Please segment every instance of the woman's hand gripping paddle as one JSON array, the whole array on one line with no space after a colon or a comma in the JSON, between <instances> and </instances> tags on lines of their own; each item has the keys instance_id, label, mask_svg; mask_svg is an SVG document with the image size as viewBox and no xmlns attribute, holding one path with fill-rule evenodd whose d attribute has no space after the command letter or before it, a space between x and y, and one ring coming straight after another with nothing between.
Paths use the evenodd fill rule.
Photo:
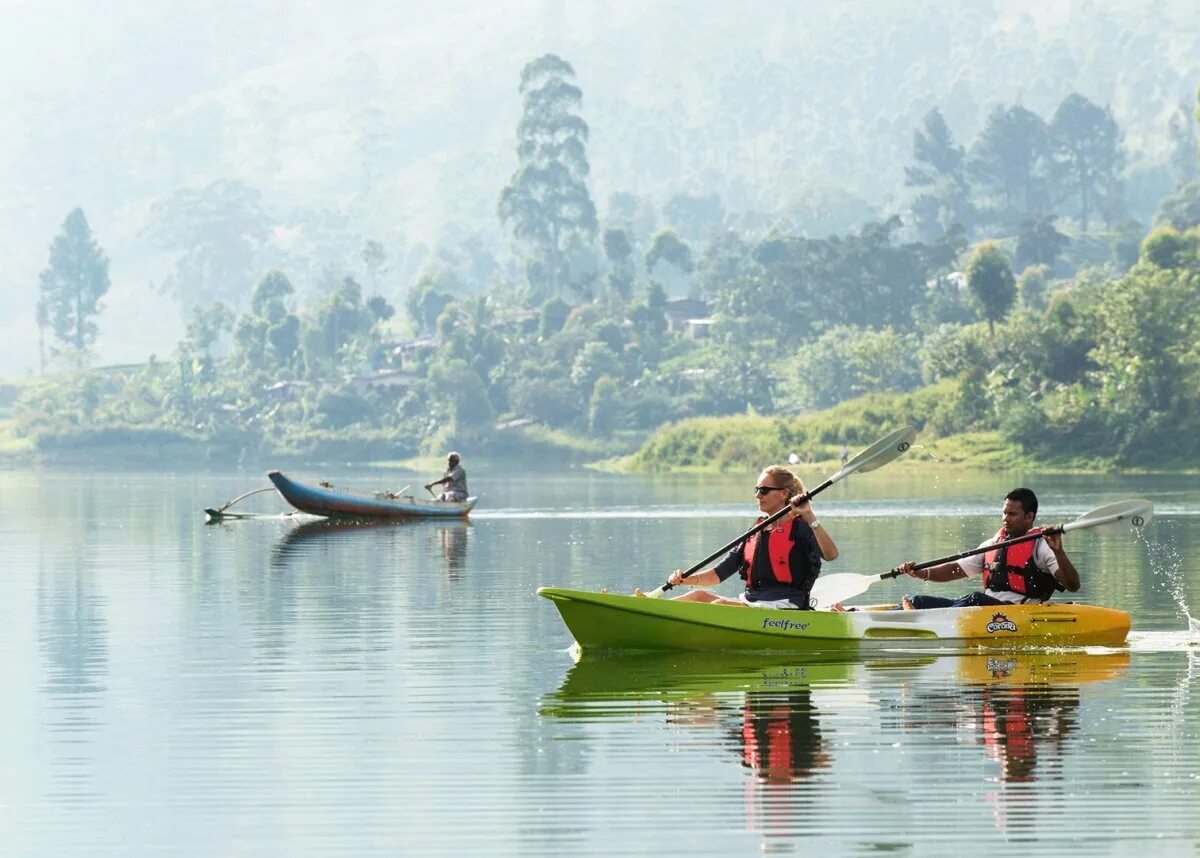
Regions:
<instances>
[{"instance_id":1,"label":"woman's hand gripping paddle","mask_svg":"<svg viewBox=\"0 0 1200 858\"><path fill-rule=\"evenodd\" d=\"M829 487L855 472L867 472L878 468L896 459L910 448L916 436L916 429L905 427L889 434L858 454L844 465L840 470L810 491L792 498L787 506L758 523L746 532L686 570L682 575L683 580L701 570L710 563L755 534L767 528L777 520ZM668 581L658 588L644 595L656 599L674 586Z\"/></svg>"}]
</instances>

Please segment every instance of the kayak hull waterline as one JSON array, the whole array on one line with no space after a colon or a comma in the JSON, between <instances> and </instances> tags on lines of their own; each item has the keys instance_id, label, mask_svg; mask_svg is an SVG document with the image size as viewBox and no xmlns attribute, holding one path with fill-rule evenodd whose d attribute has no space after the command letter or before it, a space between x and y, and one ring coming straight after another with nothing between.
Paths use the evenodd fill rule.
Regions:
<instances>
[{"instance_id":1,"label":"kayak hull waterline","mask_svg":"<svg viewBox=\"0 0 1200 858\"><path fill-rule=\"evenodd\" d=\"M762 650L845 651L903 646L987 647L1000 649L1123 644L1129 632L1130 618L1127 612L1090 605L1058 603L905 611L887 610L885 606L848 612L770 610L544 587L536 592L554 603L576 642L584 649L691 650L714 651Z\"/></svg>"}]
</instances>

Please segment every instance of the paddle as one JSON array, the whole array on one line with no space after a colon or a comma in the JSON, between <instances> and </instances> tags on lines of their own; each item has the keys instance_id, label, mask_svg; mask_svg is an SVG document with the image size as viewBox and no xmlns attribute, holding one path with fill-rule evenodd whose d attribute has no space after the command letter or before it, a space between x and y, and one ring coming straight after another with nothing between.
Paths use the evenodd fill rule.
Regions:
<instances>
[{"instance_id":1,"label":"paddle","mask_svg":"<svg viewBox=\"0 0 1200 858\"><path fill-rule=\"evenodd\" d=\"M816 487L801 495L791 498L789 505L769 516L746 532L688 569L681 575L684 579L701 570L708 564L755 534L767 528L777 520L832 485L856 471L867 472L880 467L895 459L909 449L916 435L916 430L909 426L894 431L861 452L843 466L840 470ZM656 599L674 586L668 581L657 589L644 595Z\"/></svg>"},{"instance_id":2,"label":"paddle","mask_svg":"<svg viewBox=\"0 0 1200 858\"><path fill-rule=\"evenodd\" d=\"M1046 534L1059 534L1078 529L1101 528L1115 530L1120 523L1125 522L1135 528L1143 527L1153 517L1153 504L1148 500L1132 499L1113 503L1090 510L1071 522L1049 527L1035 534L1028 534L991 545L981 547L914 565L914 571L931 568L983 553L998 548L1037 539ZM815 608L821 609L861 594L877 582L906 574L897 567L887 572L876 575L862 575L851 573L842 573L818 578L812 589L812 601Z\"/></svg>"}]
</instances>

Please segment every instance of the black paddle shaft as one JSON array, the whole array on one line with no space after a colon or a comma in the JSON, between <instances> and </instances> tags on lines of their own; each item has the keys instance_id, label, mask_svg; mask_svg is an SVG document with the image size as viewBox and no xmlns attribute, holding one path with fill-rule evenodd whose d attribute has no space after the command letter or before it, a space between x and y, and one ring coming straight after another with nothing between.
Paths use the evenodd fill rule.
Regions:
<instances>
[{"instance_id":1,"label":"black paddle shaft","mask_svg":"<svg viewBox=\"0 0 1200 858\"><path fill-rule=\"evenodd\" d=\"M989 551L1020 543L1035 540L1049 534L1062 534L1065 529L1065 525L1056 525L1039 531L993 544L982 546L953 555L913 565L913 571L926 569L952 562ZM905 573L899 566L887 572L880 575L880 580L895 578Z\"/></svg>"},{"instance_id":2,"label":"black paddle shaft","mask_svg":"<svg viewBox=\"0 0 1200 858\"><path fill-rule=\"evenodd\" d=\"M751 537L765 529L792 510L798 507L820 492L832 485L834 481L830 478L808 492L794 497L790 500L788 505L759 522L746 532L722 547L682 573L682 579L686 579L697 572L703 570L706 565L722 556ZM673 588L673 584L666 582L662 588L664 592Z\"/></svg>"}]
</instances>

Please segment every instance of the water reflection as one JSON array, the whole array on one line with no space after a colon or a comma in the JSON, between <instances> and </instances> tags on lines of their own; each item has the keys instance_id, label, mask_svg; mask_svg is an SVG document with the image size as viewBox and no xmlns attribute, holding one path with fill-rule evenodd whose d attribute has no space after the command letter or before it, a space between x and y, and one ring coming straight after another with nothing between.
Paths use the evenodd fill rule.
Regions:
<instances>
[{"instance_id":1,"label":"water reflection","mask_svg":"<svg viewBox=\"0 0 1200 858\"><path fill-rule=\"evenodd\" d=\"M271 567L277 569L287 568L293 562L321 551L327 551L338 541L351 537L397 526L390 522L327 519L323 518L300 523L286 531L273 548L271 554Z\"/></svg>"},{"instance_id":2,"label":"water reflection","mask_svg":"<svg viewBox=\"0 0 1200 858\"><path fill-rule=\"evenodd\" d=\"M1080 707L1088 685L1122 677L1130 662L1127 650L1102 653L1063 651L968 655L912 655L857 661L846 657L646 654L584 659L571 667L558 690L542 698L541 715L578 722L616 718L640 725L656 712L671 729L709 741L678 742L680 750L722 749L718 756L735 761L750 776L744 783L745 825L765 836L791 830L812 816L817 780L838 781L849 773L838 773L840 746L825 719L844 725L851 714L877 726L880 741L922 756L932 752L962 776L964 766L977 772L973 780L991 807L1000 830L1034 812L1031 787L1061 791L1065 759L1085 723Z\"/></svg>"},{"instance_id":3,"label":"water reflection","mask_svg":"<svg viewBox=\"0 0 1200 858\"><path fill-rule=\"evenodd\" d=\"M433 544L440 555L445 573L452 580L460 575L467 561L468 532L472 525L469 521L458 520L450 521L391 522L385 521L320 519L302 522L286 531L271 551L271 567L279 572L325 553L337 554L346 542L353 541L388 552L395 551L409 552Z\"/></svg>"},{"instance_id":4,"label":"water reflection","mask_svg":"<svg viewBox=\"0 0 1200 858\"><path fill-rule=\"evenodd\" d=\"M989 759L1000 764L999 781L1014 783L1034 781L1039 759L1053 761L1054 776L1060 776L1065 742L1079 727L1081 685L1118 678L1128 666L1129 654L1124 651L1098 654L1065 652L960 657L957 669L965 690L956 709L962 726L976 733Z\"/></svg>"},{"instance_id":5,"label":"water reflection","mask_svg":"<svg viewBox=\"0 0 1200 858\"><path fill-rule=\"evenodd\" d=\"M42 690L47 702L47 724L51 739L64 747L55 757L52 794L56 800L71 803L89 800L93 793L94 761L86 740L99 727L109 668L109 631L104 599L90 565L64 569L48 562L42 567L37 590L39 644L44 663L44 679Z\"/></svg>"}]
</instances>

